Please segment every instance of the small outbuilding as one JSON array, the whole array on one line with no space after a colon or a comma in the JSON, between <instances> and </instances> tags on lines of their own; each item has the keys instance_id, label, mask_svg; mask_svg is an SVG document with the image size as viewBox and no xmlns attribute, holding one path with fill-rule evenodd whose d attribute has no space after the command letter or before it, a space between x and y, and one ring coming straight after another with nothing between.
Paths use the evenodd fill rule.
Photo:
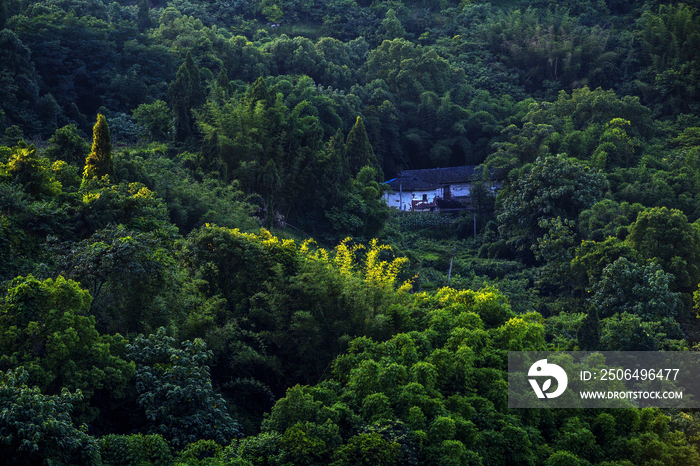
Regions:
<instances>
[{"instance_id":1,"label":"small outbuilding","mask_svg":"<svg viewBox=\"0 0 700 466\"><path fill-rule=\"evenodd\" d=\"M385 201L390 207L405 211L456 211L470 209L472 182L481 181L483 177L482 169L474 164L468 166L439 168L431 169L407 170L399 172L397 177L384 183L391 187L385 194ZM489 176L490 190L493 192L501 186Z\"/></svg>"}]
</instances>

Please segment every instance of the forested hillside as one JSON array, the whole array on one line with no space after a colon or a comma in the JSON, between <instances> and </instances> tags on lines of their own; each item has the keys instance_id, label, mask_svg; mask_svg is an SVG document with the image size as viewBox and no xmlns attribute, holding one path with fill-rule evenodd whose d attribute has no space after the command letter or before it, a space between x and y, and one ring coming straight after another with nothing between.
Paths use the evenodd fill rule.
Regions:
<instances>
[{"instance_id":1,"label":"forested hillside","mask_svg":"<svg viewBox=\"0 0 700 466\"><path fill-rule=\"evenodd\" d=\"M600 0L478 2L467 0L221 0L0 0L0 462L7 465L176 466L390 465L693 466L700 464L700 415L694 411L646 409L508 409L507 353L521 350L700 351L700 3ZM385 183L401 170L481 164L482 180L473 183L471 209L459 215L393 212L384 203ZM487 188L492 175L502 184L496 196Z\"/></svg>"}]
</instances>

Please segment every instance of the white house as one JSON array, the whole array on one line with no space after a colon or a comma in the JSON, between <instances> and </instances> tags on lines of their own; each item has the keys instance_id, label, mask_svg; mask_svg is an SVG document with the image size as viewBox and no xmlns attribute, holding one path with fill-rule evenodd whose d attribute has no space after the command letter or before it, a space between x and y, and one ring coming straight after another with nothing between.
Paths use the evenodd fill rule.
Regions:
<instances>
[{"instance_id":1,"label":"white house","mask_svg":"<svg viewBox=\"0 0 700 466\"><path fill-rule=\"evenodd\" d=\"M385 182L391 189L385 193L385 200L390 207L405 211L445 211L464 210L468 208L469 199L472 181L479 181L481 177L481 169L471 164L470 166L452 167L401 171L396 178ZM495 183L490 187L494 191L499 186Z\"/></svg>"}]
</instances>

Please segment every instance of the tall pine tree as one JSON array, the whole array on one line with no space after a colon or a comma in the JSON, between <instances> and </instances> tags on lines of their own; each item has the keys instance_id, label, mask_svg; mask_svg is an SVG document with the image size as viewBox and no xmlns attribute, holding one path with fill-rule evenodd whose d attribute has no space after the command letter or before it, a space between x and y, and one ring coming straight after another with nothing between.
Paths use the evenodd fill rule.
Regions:
<instances>
[{"instance_id":1,"label":"tall pine tree","mask_svg":"<svg viewBox=\"0 0 700 466\"><path fill-rule=\"evenodd\" d=\"M138 31L143 32L152 27L152 22L150 16L150 8L148 0L141 0L139 3L137 18Z\"/></svg>"},{"instance_id":2,"label":"tall pine tree","mask_svg":"<svg viewBox=\"0 0 700 466\"><path fill-rule=\"evenodd\" d=\"M221 148L218 136L218 130L214 130L212 134L204 139L200 153L199 160L199 164L202 170L206 174L212 174L225 180L226 179L227 171L226 165L221 161Z\"/></svg>"},{"instance_id":3,"label":"tall pine tree","mask_svg":"<svg viewBox=\"0 0 700 466\"><path fill-rule=\"evenodd\" d=\"M114 178L114 170L112 158L112 149L110 133L106 119L104 115L98 114L96 123L93 128L93 142L91 151L87 157L83 175L83 185L94 177L101 178L106 175Z\"/></svg>"},{"instance_id":4,"label":"tall pine tree","mask_svg":"<svg viewBox=\"0 0 700 466\"><path fill-rule=\"evenodd\" d=\"M319 198L322 204L339 205L343 198L347 195L348 185L350 179L347 156L347 151L341 129L338 129L327 144L326 150L328 158L324 166L323 181L320 185L324 192Z\"/></svg>"},{"instance_id":5,"label":"tall pine tree","mask_svg":"<svg viewBox=\"0 0 700 466\"><path fill-rule=\"evenodd\" d=\"M204 93L202 88L199 70L194 61L190 52L188 50L185 62L179 68L176 75L176 79L170 86L168 92L174 115L175 140L179 142L184 142L194 134L194 118L192 113L192 109L201 105L204 103Z\"/></svg>"},{"instance_id":6,"label":"tall pine tree","mask_svg":"<svg viewBox=\"0 0 700 466\"><path fill-rule=\"evenodd\" d=\"M270 159L262 170L261 177L262 185L266 199L266 226L268 229L272 227L274 223L275 209L275 197L280 188L281 180L274 159Z\"/></svg>"},{"instance_id":7,"label":"tall pine tree","mask_svg":"<svg viewBox=\"0 0 700 466\"><path fill-rule=\"evenodd\" d=\"M355 124L348 135L346 141L347 155L349 166L351 176L356 176L364 166L370 166L375 170L380 178L383 178L383 174L367 135L367 132L361 117L358 116Z\"/></svg>"},{"instance_id":8,"label":"tall pine tree","mask_svg":"<svg viewBox=\"0 0 700 466\"><path fill-rule=\"evenodd\" d=\"M4 26L8 16L9 11L9 7L8 6L9 0L0 0L0 28L1 30Z\"/></svg>"},{"instance_id":9,"label":"tall pine tree","mask_svg":"<svg viewBox=\"0 0 700 466\"><path fill-rule=\"evenodd\" d=\"M40 105L38 77L30 50L20 39L16 34L9 29L0 29L0 118L4 126L18 125L29 134L35 134L39 132L42 125L37 110ZM0 10L2 7L2 0L0 0Z\"/></svg>"},{"instance_id":10,"label":"tall pine tree","mask_svg":"<svg viewBox=\"0 0 700 466\"><path fill-rule=\"evenodd\" d=\"M216 87L221 93L222 98L228 98L230 91L230 81L224 68L222 67L217 76Z\"/></svg>"},{"instance_id":11,"label":"tall pine tree","mask_svg":"<svg viewBox=\"0 0 700 466\"><path fill-rule=\"evenodd\" d=\"M402 38L406 36L406 32L402 24L398 18L397 18L395 10L390 8L387 12L383 21L382 21L380 30L384 29L383 40L393 40L398 38Z\"/></svg>"},{"instance_id":12,"label":"tall pine tree","mask_svg":"<svg viewBox=\"0 0 700 466\"><path fill-rule=\"evenodd\" d=\"M271 107L275 105L276 95L277 94L275 90L269 88L264 78L259 76L248 93L247 99L253 110L259 101L264 101L266 107Z\"/></svg>"}]
</instances>

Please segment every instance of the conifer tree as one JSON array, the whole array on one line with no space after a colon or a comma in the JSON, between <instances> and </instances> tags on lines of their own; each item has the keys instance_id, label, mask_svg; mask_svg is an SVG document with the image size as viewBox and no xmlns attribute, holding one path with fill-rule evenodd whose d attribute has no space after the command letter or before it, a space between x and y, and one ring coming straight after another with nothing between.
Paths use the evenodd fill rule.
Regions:
<instances>
[{"instance_id":1,"label":"conifer tree","mask_svg":"<svg viewBox=\"0 0 700 466\"><path fill-rule=\"evenodd\" d=\"M219 72L216 79L216 85L212 87L209 96L209 100L223 105L228 99L230 95L230 81L224 68L222 68Z\"/></svg>"},{"instance_id":2,"label":"conifer tree","mask_svg":"<svg viewBox=\"0 0 700 466\"><path fill-rule=\"evenodd\" d=\"M398 18L397 18L395 10L390 9L386 12L385 19L381 22L381 27L385 32L383 36L384 40L392 40L398 38L402 38L406 36L406 32L402 24Z\"/></svg>"},{"instance_id":3,"label":"conifer tree","mask_svg":"<svg viewBox=\"0 0 700 466\"><path fill-rule=\"evenodd\" d=\"M376 157L368 138L365 126L360 116L358 116L355 124L348 135L346 141L347 157L351 176L355 177L364 166L369 166L375 169L379 177L383 179L383 174L379 165Z\"/></svg>"},{"instance_id":4,"label":"conifer tree","mask_svg":"<svg viewBox=\"0 0 700 466\"><path fill-rule=\"evenodd\" d=\"M24 139L24 135L22 129L14 124L6 129L2 140L2 144L7 147L13 147L17 145L21 141Z\"/></svg>"},{"instance_id":5,"label":"conifer tree","mask_svg":"<svg viewBox=\"0 0 700 466\"><path fill-rule=\"evenodd\" d=\"M0 28L1 30L4 26L8 16L8 5L9 1L7 0L0 0Z\"/></svg>"},{"instance_id":6,"label":"conifer tree","mask_svg":"<svg viewBox=\"0 0 700 466\"><path fill-rule=\"evenodd\" d=\"M281 182L279 174L274 159L270 159L263 169L261 175L263 187L267 195L266 210L267 208L266 222L266 226L268 229L272 227L274 219L275 198Z\"/></svg>"},{"instance_id":7,"label":"conifer tree","mask_svg":"<svg viewBox=\"0 0 700 466\"><path fill-rule=\"evenodd\" d=\"M150 9L148 0L142 0L139 2L139 6L137 19L138 31L143 32L152 27L152 24L150 16Z\"/></svg>"},{"instance_id":8,"label":"conifer tree","mask_svg":"<svg viewBox=\"0 0 700 466\"><path fill-rule=\"evenodd\" d=\"M217 87L224 91L228 93L230 89L230 81L224 68L222 68L218 74L217 77Z\"/></svg>"},{"instance_id":9,"label":"conifer tree","mask_svg":"<svg viewBox=\"0 0 700 466\"><path fill-rule=\"evenodd\" d=\"M350 179L343 132L339 128L326 145L325 150L327 156L322 162L321 179L317 185L315 197L315 229L320 230L320 226L328 221L329 216L336 219L339 213L348 202Z\"/></svg>"},{"instance_id":10,"label":"conifer tree","mask_svg":"<svg viewBox=\"0 0 700 466\"><path fill-rule=\"evenodd\" d=\"M218 132L216 129L212 134L204 139L200 153L199 164L205 174L214 174L223 178L225 178L226 168L220 157L221 149L218 136Z\"/></svg>"},{"instance_id":11,"label":"conifer tree","mask_svg":"<svg viewBox=\"0 0 700 466\"><path fill-rule=\"evenodd\" d=\"M268 107L273 106L275 102L276 92L270 90L264 78L259 77L255 82L250 90L248 94L248 99L254 108L258 101L264 101Z\"/></svg>"},{"instance_id":12,"label":"conifer tree","mask_svg":"<svg viewBox=\"0 0 700 466\"><path fill-rule=\"evenodd\" d=\"M189 138L194 132L194 119L192 113L192 109L199 106L204 103L204 94L202 88L199 70L194 61L190 52L188 50L185 62L179 68L176 75L176 79L170 86L168 92L174 115L175 140L179 142L183 142Z\"/></svg>"},{"instance_id":13,"label":"conifer tree","mask_svg":"<svg viewBox=\"0 0 700 466\"><path fill-rule=\"evenodd\" d=\"M86 160L83 177L83 184L90 180L94 177L101 178L106 175L114 178L114 170L112 158L112 149L110 133L106 119L104 115L98 114L96 123L93 128L93 142L91 151Z\"/></svg>"},{"instance_id":14,"label":"conifer tree","mask_svg":"<svg viewBox=\"0 0 700 466\"><path fill-rule=\"evenodd\" d=\"M327 201L334 204L338 202L346 192L349 181L349 171L346 147L341 129L338 129L327 145L328 161L325 168L324 175L324 183L321 184L327 189Z\"/></svg>"}]
</instances>

